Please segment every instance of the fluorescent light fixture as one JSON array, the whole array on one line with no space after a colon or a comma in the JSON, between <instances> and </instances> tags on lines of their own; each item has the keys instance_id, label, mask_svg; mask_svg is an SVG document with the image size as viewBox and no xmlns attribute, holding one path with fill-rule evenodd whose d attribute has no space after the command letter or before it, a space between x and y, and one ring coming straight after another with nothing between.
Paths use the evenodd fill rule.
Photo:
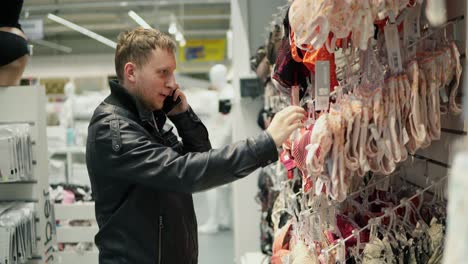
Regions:
<instances>
[{"instance_id":1,"label":"fluorescent light fixture","mask_svg":"<svg viewBox=\"0 0 468 264\"><path fill-rule=\"evenodd\" d=\"M184 39L184 37L182 33L181 32L177 32L175 36L176 41L182 41L180 40Z\"/></svg>"},{"instance_id":2,"label":"fluorescent light fixture","mask_svg":"<svg viewBox=\"0 0 468 264\"><path fill-rule=\"evenodd\" d=\"M72 52L72 48L65 46L52 42L44 40L32 40L32 42L36 43L36 44L61 51L65 53L70 53Z\"/></svg>"},{"instance_id":3,"label":"fluorescent light fixture","mask_svg":"<svg viewBox=\"0 0 468 264\"><path fill-rule=\"evenodd\" d=\"M46 16L50 19L56 22L65 26L81 33L102 43L106 45L115 49L117 45L116 42L113 41L100 35L85 28L75 24L69 21L57 16L50 13Z\"/></svg>"},{"instance_id":4,"label":"fluorescent light fixture","mask_svg":"<svg viewBox=\"0 0 468 264\"><path fill-rule=\"evenodd\" d=\"M145 29L150 29L151 27L147 22L136 13L132 10L128 12L128 15L138 24Z\"/></svg>"},{"instance_id":5,"label":"fluorescent light fixture","mask_svg":"<svg viewBox=\"0 0 468 264\"><path fill-rule=\"evenodd\" d=\"M177 33L177 26L175 22L171 22L169 26L168 32L173 35Z\"/></svg>"},{"instance_id":6,"label":"fluorescent light fixture","mask_svg":"<svg viewBox=\"0 0 468 264\"><path fill-rule=\"evenodd\" d=\"M232 60L233 54L233 34L232 29L230 29L226 32L227 46L227 55L228 59Z\"/></svg>"}]
</instances>

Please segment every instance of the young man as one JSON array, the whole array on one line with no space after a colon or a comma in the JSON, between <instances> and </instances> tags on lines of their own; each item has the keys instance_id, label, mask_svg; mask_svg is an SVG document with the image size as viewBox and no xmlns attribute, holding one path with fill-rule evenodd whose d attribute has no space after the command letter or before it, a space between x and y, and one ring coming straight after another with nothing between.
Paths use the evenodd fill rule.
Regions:
<instances>
[{"instance_id":1,"label":"young man","mask_svg":"<svg viewBox=\"0 0 468 264\"><path fill-rule=\"evenodd\" d=\"M138 28L119 37L115 58L115 66L119 82L110 82L111 95L98 106L89 125L86 159L95 201L96 216L99 227L95 240L100 252L99 264L132 263L161 263L176 264L197 263L198 251L196 218L191 194L228 183L246 176L258 167L264 166L278 159L277 147L296 129L300 127L306 111L299 107L290 107L277 114L267 131L255 137L214 150L210 146L207 130L190 107L184 94L178 88L174 75L176 67L174 40L157 30ZM179 97L181 101L168 114L162 111L164 103L172 93L174 102ZM169 126L165 125L166 115L174 123L183 142L179 142Z\"/></svg>"}]
</instances>

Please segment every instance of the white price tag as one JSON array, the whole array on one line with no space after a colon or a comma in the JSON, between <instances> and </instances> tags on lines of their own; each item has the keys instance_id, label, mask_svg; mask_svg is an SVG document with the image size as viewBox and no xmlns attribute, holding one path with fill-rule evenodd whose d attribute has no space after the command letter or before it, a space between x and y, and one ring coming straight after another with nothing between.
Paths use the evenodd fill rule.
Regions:
<instances>
[{"instance_id":1,"label":"white price tag","mask_svg":"<svg viewBox=\"0 0 468 264\"><path fill-rule=\"evenodd\" d=\"M300 90L299 86L296 85L291 87L291 104L295 106L299 106L300 102L299 97L299 90Z\"/></svg>"},{"instance_id":2,"label":"white price tag","mask_svg":"<svg viewBox=\"0 0 468 264\"><path fill-rule=\"evenodd\" d=\"M342 264L346 263L346 251L344 243L345 242L339 241L340 245L339 244L337 248L336 259L336 263Z\"/></svg>"},{"instance_id":3,"label":"white price tag","mask_svg":"<svg viewBox=\"0 0 468 264\"><path fill-rule=\"evenodd\" d=\"M315 102L316 100L315 110L327 110L329 107L330 85L330 65L329 61L317 61L315 68Z\"/></svg>"},{"instance_id":4,"label":"white price tag","mask_svg":"<svg viewBox=\"0 0 468 264\"><path fill-rule=\"evenodd\" d=\"M335 230L336 232L335 227L337 226L336 219L336 211L334 206L330 206L328 212L328 217L327 221L328 225L328 229L334 232Z\"/></svg>"},{"instance_id":5,"label":"white price tag","mask_svg":"<svg viewBox=\"0 0 468 264\"><path fill-rule=\"evenodd\" d=\"M402 71L403 70L402 66L402 62L399 37L397 26L394 24L390 23L386 25L384 30L385 34L385 39L387 51L388 61L391 69L393 73L397 73Z\"/></svg>"},{"instance_id":6,"label":"white price tag","mask_svg":"<svg viewBox=\"0 0 468 264\"><path fill-rule=\"evenodd\" d=\"M404 44L406 48L406 59L408 60L416 56L417 46L413 44L420 38L420 25L421 5L418 4L414 7L409 8L404 21Z\"/></svg>"},{"instance_id":7,"label":"white price tag","mask_svg":"<svg viewBox=\"0 0 468 264\"><path fill-rule=\"evenodd\" d=\"M313 241L320 241L321 237L321 222L320 215L316 213L309 218L311 222L311 237Z\"/></svg>"}]
</instances>

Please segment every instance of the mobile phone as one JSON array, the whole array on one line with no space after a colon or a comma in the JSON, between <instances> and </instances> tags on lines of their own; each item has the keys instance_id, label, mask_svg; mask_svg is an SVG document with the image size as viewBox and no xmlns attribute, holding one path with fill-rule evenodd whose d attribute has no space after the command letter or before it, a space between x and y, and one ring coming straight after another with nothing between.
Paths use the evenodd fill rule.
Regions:
<instances>
[{"instance_id":1,"label":"mobile phone","mask_svg":"<svg viewBox=\"0 0 468 264\"><path fill-rule=\"evenodd\" d=\"M173 95L174 97L175 90L172 95L167 97L164 101L164 102L163 106L162 111L166 113L166 114L170 112L174 107L178 105L181 101L180 97L177 98L175 102L173 99L174 99Z\"/></svg>"}]
</instances>

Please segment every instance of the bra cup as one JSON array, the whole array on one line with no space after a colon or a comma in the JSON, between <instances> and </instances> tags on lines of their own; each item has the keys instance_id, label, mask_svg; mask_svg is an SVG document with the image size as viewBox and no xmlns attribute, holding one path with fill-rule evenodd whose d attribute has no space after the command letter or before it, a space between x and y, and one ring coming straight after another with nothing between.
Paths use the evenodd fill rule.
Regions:
<instances>
[{"instance_id":1,"label":"bra cup","mask_svg":"<svg viewBox=\"0 0 468 264\"><path fill-rule=\"evenodd\" d=\"M309 28L314 29L313 33L309 35L311 36L311 38L309 42L309 44L313 46L316 50L320 49L327 40L328 39L329 31L329 25L328 21L325 17L321 16L322 17L319 17L313 22ZM318 33L316 33L316 30L318 30Z\"/></svg>"}]
</instances>

